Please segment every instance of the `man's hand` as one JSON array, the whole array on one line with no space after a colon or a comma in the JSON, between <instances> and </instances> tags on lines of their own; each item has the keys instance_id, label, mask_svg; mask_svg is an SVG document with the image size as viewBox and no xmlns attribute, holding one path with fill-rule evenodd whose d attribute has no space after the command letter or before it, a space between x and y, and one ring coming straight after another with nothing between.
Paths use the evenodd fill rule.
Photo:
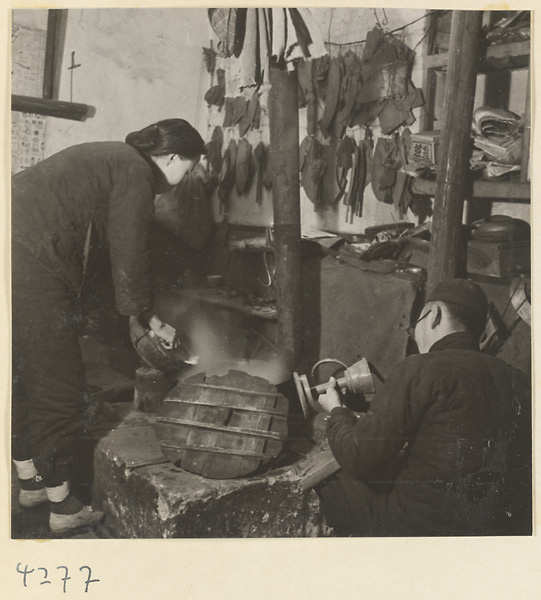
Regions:
<instances>
[{"instance_id":1,"label":"man's hand","mask_svg":"<svg viewBox=\"0 0 541 600\"><path fill-rule=\"evenodd\" d=\"M341 407L342 405L339 394L336 388L336 381L334 377L329 378L329 386L324 394L321 394L318 399L319 403L325 411L331 412L333 408Z\"/></svg>"}]
</instances>

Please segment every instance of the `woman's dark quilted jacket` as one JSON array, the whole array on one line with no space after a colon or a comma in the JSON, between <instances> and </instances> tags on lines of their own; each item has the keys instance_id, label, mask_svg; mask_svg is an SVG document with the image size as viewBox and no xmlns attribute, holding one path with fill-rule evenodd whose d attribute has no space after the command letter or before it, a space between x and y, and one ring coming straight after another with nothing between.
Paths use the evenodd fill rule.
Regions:
<instances>
[{"instance_id":1,"label":"woman's dark quilted jacket","mask_svg":"<svg viewBox=\"0 0 541 600\"><path fill-rule=\"evenodd\" d=\"M117 308L122 315L138 315L153 306L150 272L149 234L153 218L155 193L158 177L154 166L134 148L122 142L95 142L74 146L62 151L19 173L12 178L12 240L26 247L41 264L62 280L73 294L77 294L82 284L85 265L85 244L91 236L94 246L109 247Z\"/></svg>"}]
</instances>

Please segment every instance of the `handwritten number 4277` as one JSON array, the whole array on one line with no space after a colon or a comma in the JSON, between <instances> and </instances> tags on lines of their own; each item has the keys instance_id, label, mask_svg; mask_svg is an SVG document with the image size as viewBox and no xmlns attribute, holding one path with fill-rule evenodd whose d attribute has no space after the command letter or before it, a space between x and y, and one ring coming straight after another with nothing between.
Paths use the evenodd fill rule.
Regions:
<instances>
[{"instance_id":1,"label":"handwritten number 4277","mask_svg":"<svg viewBox=\"0 0 541 600\"><path fill-rule=\"evenodd\" d=\"M35 583L28 576L36 571L36 574L43 571L43 575L38 585L50 584L52 583L48 578L48 570L43 567L39 567L36 569L30 569L26 564L23 570L21 563L18 563L17 568L17 572L23 575L23 586L27 588L29 583ZM89 584L101 581L98 579L92 579L91 567L87 566L81 566L79 569L80 573L86 570L87 576L85 582L84 580L85 588L85 594L89 589ZM69 576L69 569L65 566L58 566L55 570L64 570L64 575L61 579L63 587L63 593L66 593L67 589L67 582L73 578Z\"/></svg>"}]
</instances>

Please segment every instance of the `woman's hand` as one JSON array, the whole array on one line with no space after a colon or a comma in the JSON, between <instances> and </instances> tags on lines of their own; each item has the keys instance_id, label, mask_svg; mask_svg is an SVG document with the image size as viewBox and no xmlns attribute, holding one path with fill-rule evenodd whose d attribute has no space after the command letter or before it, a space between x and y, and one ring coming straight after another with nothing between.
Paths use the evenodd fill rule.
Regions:
<instances>
[{"instance_id":1,"label":"woman's hand","mask_svg":"<svg viewBox=\"0 0 541 600\"><path fill-rule=\"evenodd\" d=\"M161 320L156 313L153 312L149 315L145 314L144 316L148 323L150 328L159 338L165 348L170 349L176 348L178 344L175 328Z\"/></svg>"},{"instance_id":2,"label":"woman's hand","mask_svg":"<svg viewBox=\"0 0 541 600\"><path fill-rule=\"evenodd\" d=\"M339 394L336 388L336 381L334 377L329 378L329 386L324 394L321 394L318 399L319 403L325 411L331 412L333 408L341 407L342 405Z\"/></svg>"}]
</instances>

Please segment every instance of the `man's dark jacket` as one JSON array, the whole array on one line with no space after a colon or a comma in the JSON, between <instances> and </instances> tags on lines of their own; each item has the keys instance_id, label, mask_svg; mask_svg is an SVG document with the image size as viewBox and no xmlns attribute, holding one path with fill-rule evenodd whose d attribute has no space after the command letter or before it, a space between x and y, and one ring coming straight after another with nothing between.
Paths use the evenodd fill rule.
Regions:
<instances>
[{"instance_id":1,"label":"man's dark jacket","mask_svg":"<svg viewBox=\"0 0 541 600\"><path fill-rule=\"evenodd\" d=\"M158 169L133 147L121 142L98 142L77 145L62 151L19 173L12 178L12 240L22 245L48 270L63 281L75 295L83 281L85 250L90 234L98 246L109 247L117 307L120 313L126 315L138 315L153 306L150 273L149 236L153 217L157 182L161 183Z\"/></svg>"},{"instance_id":2,"label":"man's dark jacket","mask_svg":"<svg viewBox=\"0 0 541 600\"><path fill-rule=\"evenodd\" d=\"M345 472L341 485L346 496L361 489L354 480L368 482L379 479L405 445L405 464L394 481L391 493L366 495L368 506L364 507L372 523L372 531L382 535L456 535L501 533L502 517L516 518L515 510L528 511L531 506L529 491L531 468L530 386L524 374L495 357L481 353L470 334L460 332L449 335L435 343L428 353L408 357L397 366L373 401L367 414L358 419L346 408L333 408L327 429L328 439L333 453ZM344 506L359 507L358 497ZM351 487L343 483L350 477Z\"/></svg>"}]
</instances>

